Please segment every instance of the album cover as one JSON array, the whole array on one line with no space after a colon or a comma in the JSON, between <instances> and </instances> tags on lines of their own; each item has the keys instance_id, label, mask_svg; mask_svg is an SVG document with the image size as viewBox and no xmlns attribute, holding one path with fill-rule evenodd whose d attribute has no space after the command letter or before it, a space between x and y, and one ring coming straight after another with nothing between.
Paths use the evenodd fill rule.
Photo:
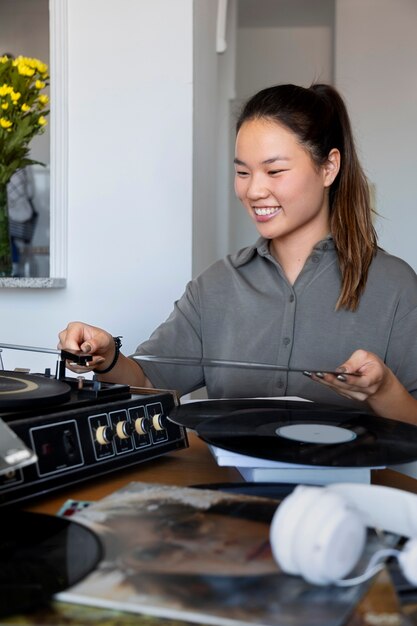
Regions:
<instances>
[{"instance_id":1,"label":"album cover","mask_svg":"<svg viewBox=\"0 0 417 626\"><path fill-rule=\"evenodd\" d=\"M189 626L189 624L180 620L162 620L158 617L148 616L143 615L139 617L137 613L130 613L123 611L77 604L61 602L55 601L46 607L37 609L29 614L25 613L4 618L0 622L1 626L115 626Z\"/></svg>"},{"instance_id":2,"label":"album cover","mask_svg":"<svg viewBox=\"0 0 417 626\"><path fill-rule=\"evenodd\" d=\"M228 626L262 625L267 626L341 626L371 583L349 588L317 587L305 582L300 578L283 574L273 559L269 543L270 522L278 504L276 500L254 496L230 494L213 490L167 486L135 482L75 514L73 519L93 529L103 541L104 556L95 571L77 585L55 596L58 600L190 622ZM363 569L370 555L381 544L373 533L368 541L363 561L358 567Z\"/></svg>"}]
</instances>

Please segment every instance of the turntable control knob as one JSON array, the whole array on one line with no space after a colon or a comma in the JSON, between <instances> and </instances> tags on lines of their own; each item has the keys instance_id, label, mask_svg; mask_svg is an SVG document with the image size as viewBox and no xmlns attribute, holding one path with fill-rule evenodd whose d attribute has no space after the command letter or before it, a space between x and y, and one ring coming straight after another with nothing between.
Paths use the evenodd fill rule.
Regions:
<instances>
[{"instance_id":1,"label":"turntable control knob","mask_svg":"<svg viewBox=\"0 0 417 626\"><path fill-rule=\"evenodd\" d=\"M130 437L133 431L132 425L131 422L125 420L123 421L119 421L116 426L116 432L117 436L121 439L126 439Z\"/></svg>"},{"instance_id":2,"label":"turntable control knob","mask_svg":"<svg viewBox=\"0 0 417 626\"><path fill-rule=\"evenodd\" d=\"M140 417L136 419L135 420L135 428L136 432L140 435L143 435L150 432L150 425L149 420L145 417Z\"/></svg>"},{"instance_id":3,"label":"turntable control knob","mask_svg":"<svg viewBox=\"0 0 417 626\"><path fill-rule=\"evenodd\" d=\"M107 425L103 425L105 426L99 426L96 431L96 439L98 443L102 445L106 445L111 442L112 438L113 440L114 434L113 429L109 426Z\"/></svg>"},{"instance_id":4,"label":"turntable control knob","mask_svg":"<svg viewBox=\"0 0 417 626\"><path fill-rule=\"evenodd\" d=\"M165 415L161 413L157 413L152 416L152 424L155 430L159 431L165 429L167 424L167 419Z\"/></svg>"}]
</instances>

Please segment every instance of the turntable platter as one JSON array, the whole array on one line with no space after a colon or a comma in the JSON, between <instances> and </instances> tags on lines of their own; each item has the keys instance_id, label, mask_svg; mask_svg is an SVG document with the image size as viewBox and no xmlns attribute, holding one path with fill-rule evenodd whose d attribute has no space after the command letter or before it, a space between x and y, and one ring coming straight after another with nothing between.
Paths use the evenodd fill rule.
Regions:
<instances>
[{"instance_id":1,"label":"turntable platter","mask_svg":"<svg viewBox=\"0 0 417 626\"><path fill-rule=\"evenodd\" d=\"M70 398L71 388L67 383L40 375L35 375L23 373L15 371L0 371L0 410L14 410L30 408L52 404L59 404L66 401Z\"/></svg>"}]
</instances>

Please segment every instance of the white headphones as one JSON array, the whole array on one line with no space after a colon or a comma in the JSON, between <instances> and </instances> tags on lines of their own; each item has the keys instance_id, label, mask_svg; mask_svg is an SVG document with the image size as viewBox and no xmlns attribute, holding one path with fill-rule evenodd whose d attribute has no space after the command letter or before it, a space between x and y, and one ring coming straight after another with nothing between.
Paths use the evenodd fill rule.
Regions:
<instances>
[{"instance_id":1,"label":"white headphones","mask_svg":"<svg viewBox=\"0 0 417 626\"><path fill-rule=\"evenodd\" d=\"M335 483L325 487L297 486L291 494L284 499L275 512L270 529L270 541L274 558L285 573L301 576L310 583L322 585L331 584L346 586L360 583L369 578L382 568L381 560L389 556L394 556L398 559L403 576L413 585L417 587L417 496L411 493L387 487L344 483ZM401 551L392 549L380 550L374 554L363 575L350 579L343 579L356 565L363 551L366 539L366 527L376 528L410 538Z\"/></svg>"}]
</instances>

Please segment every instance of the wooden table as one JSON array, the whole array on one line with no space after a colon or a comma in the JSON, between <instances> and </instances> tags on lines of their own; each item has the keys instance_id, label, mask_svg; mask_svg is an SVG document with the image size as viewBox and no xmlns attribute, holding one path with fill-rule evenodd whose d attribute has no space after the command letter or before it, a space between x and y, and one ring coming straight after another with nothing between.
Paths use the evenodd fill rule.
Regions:
<instances>
[{"instance_id":1,"label":"wooden table","mask_svg":"<svg viewBox=\"0 0 417 626\"><path fill-rule=\"evenodd\" d=\"M75 485L58 493L42 498L27 506L27 510L55 515L68 499L81 500L98 500L132 481L178 485L192 485L237 482L244 482L235 468L217 466L207 446L195 434L189 433L190 448L170 453L157 459L139 464L133 468ZM357 608L346 626L367 626L373 624L404 626L414 622L407 621L404 613L387 572L382 572L376 579L370 590ZM374 473L373 482L404 489L417 493L417 481L390 470L380 470ZM57 617L52 606L54 617L49 621L50 616L44 612L34 614L32 622L30 616L22 621L20 617L11 618L0 623L13 625L56 624L54 625L69 624L73 626L84 626L66 615L64 620L61 614ZM132 616L121 618L119 613L117 623L128 626L132 623L142 626L139 616L135 616L136 622L131 622ZM162 624L170 624L169 620L157 620Z\"/></svg>"},{"instance_id":2,"label":"wooden table","mask_svg":"<svg viewBox=\"0 0 417 626\"><path fill-rule=\"evenodd\" d=\"M25 508L32 511L52 514L56 514L67 499L82 500L98 500L111 493L132 481L136 481L184 486L211 483L244 482L237 470L230 468L217 466L206 444L194 434L190 432L189 437L190 448L169 453L161 457L144 463L138 463L135 467L115 472L98 479L92 479L87 482L78 484L57 493L38 500Z\"/></svg>"}]
</instances>

